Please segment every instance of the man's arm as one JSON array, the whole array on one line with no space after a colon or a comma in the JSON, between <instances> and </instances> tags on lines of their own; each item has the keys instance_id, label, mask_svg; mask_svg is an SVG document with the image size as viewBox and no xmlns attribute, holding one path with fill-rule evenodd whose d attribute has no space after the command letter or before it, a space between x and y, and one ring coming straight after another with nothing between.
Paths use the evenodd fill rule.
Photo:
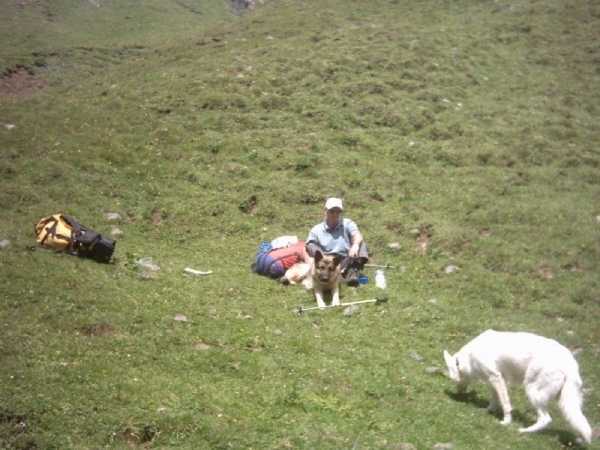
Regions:
<instances>
[{"instance_id":1,"label":"man's arm","mask_svg":"<svg viewBox=\"0 0 600 450\"><path fill-rule=\"evenodd\" d=\"M307 253L310 258L314 258L315 251L318 250L322 250L319 244L318 238L315 232L313 227L313 229L311 229L307 238L305 248ZM310 262L312 261L308 261L306 262Z\"/></svg>"},{"instance_id":2,"label":"man's arm","mask_svg":"<svg viewBox=\"0 0 600 450\"><path fill-rule=\"evenodd\" d=\"M348 252L348 256L352 258L354 258L358 257L360 246L363 241L362 233L358 230L355 231L355 232L351 234L352 245Z\"/></svg>"}]
</instances>

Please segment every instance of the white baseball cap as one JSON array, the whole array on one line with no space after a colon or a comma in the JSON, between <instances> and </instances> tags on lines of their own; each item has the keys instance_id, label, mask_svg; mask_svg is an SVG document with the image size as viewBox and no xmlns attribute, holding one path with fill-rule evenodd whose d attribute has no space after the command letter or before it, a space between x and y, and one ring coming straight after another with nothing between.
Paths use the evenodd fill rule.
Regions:
<instances>
[{"instance_id":1,"label":"white baseball cap","mask_svg":"<svg viewBox=\"0 0 600 450\"><path fill-rule=\"evenodd\" d=\"M325 209L330 210L336 208L340 208L338 209L343 210L342 201L340 198L329 198L326 203L325 205Z\"/></svg>"}]
</instances>

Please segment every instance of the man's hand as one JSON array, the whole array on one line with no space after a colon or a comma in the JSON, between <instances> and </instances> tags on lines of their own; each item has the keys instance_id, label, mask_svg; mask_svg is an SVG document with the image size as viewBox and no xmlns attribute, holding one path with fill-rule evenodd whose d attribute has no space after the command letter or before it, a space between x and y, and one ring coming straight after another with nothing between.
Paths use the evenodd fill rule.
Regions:
<instances>
[{"instance_id":1,"label":"man's hand","mask_svg":"<svg viewBox=\"0 0 600 450\"><path fill-rule=\"evenodd\" d=\"M354 258L358 257L359 250L360 246L358 243L354 243L351 247L348 252L348 256L352 258Z\"/></svg>"}]
</instances>

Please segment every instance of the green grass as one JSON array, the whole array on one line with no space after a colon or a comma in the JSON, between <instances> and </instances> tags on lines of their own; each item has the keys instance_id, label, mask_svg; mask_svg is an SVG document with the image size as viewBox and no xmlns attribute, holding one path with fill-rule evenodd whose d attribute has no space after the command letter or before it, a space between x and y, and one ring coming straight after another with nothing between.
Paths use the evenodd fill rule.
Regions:
<instances>
[{"instance_id":1,"label":"green grass","mask_svg":"<svg viewBox=\"0 0 600 450\"><path fill-rule=\"evenodd\" d=\"M586 390L584 411L593 427L600 421L600 279L600 92L600 8L596 2L581 0L527 0L519 2L292 1L270 0L241 15L221 1L130 1L62 2L5 2L0 8L0 239L11 243L0 251L0 446L8 448L314 448L399 449L404 442L423 450L448 442L456 448L577 448L574 435L555 406L551 428L535 435L520 435L517 429L536 420L521 388L511 390L516 423L506 428L478 409L486 405L490 389L482 383L460 398L442 371L444 349L454 352L484 329L524 330L549 336L576 350ZM348 215L362 227L375 263L391 263L396 269L386 271L388 305L365 305L349 318L336 309L296 315L297 305L312 306L314 299L300 287L285 287L251 273L250 266L260 242L291 233L302 239L321 218L327 196L344 197ZM119 228L114 264L106 265L28 247L35 244L34 223L59 211L106 235ZM343 302L378 297L370 270L371 283L356 290L343 289ZM150 255L161 270L141 270L134 260ZM185 267L215 272L203 277L184 276ZM108 212L120 213L120 221L106 219ZM174 321L175 314L185 314L187 322ZM447 275L448 264L460 269Z\"/></svg>"}]
</instances>

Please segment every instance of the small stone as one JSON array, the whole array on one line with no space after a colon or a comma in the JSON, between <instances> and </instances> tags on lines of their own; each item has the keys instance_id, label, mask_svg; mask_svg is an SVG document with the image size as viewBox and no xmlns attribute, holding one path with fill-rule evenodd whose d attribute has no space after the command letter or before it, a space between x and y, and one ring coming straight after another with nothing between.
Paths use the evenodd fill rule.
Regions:
<instances>
[{"instance_id":1,"label":"small stone","mask_svg":"<svg viewBox=\"0 0 600 450\"><path fill-rule=\"evenodd\" d=\"M359 309L360 308L356 305L349 305L344 309L343 314L345 316L350 316L357 312Z\"/></svg>"},{"instance_id":2,"label":"small stone","mask_svg":"<svg viewBox=\"0 0 600 450\"><path fill-rule=\"evenodd\" d=\"M280 336L283 334L281 330L278 329L274 331L274 333L275 335Z\"/></svg>"},{"instance_id":3,"label":"small stone","mask_svg":"<svg viewBox=\"0 0 600 450\"><path fill-rule=\"evenodd\" d=\"M121 220L122 218L120 214L116 213L106 213L105 216L106 219L111 220Z\"/></svg>"},{"instance_id":4,"label":"small stone","mask_svg":"<svg viewBox=\"0 0 600 450\"><path fill-rule=\"evenodd\" d=\"M395 250L399 250L401 249L401 245L397 242L393 242L395 243L389 243L388 246L390 249Z\"/></svg>"},{"instance_id":5,"label":"small stone","mask_svg":"<svg viewBox=\"0 0 600 450\"><path fill-rule=\"evenodd\" d=\"M412 351L410 355L410 357L418 361L422 361L423 359L419 354L414 351Z\"/></svg>"},{"instance_id":6,"label":"small stone","mask_svg":"<svg viewBox=\"0 0 600 450\"><path fill-rule=\"evenodd\" d=\"M452 443L438 443L433 446L434 450L451 450L454 448Z\"/></svg>"},{"instance_id":7,"label":"small stone","mask_svg":"<svg viewBox=\"0 0 600 450\"><path fill-rule=\"evenodd\" d=\"M396 444L392 444L391 449L394 450L417 450L417 449L413 444L407 443L400 443Z\"/></svg>"},{"instance_id":8,"label":"small stone","mask_svg":"<svg viewBox=\"0 0 600 450\"><path fill-rule=\"evenodd\" d=\"M0 249L3 249L7 247L11 244L10 240L5 239L5 240L0 241Z\"/></svg>"},{"instance_id":9,"label":"small stone","mask_svg":"<svg viewBox=\"0 0 600 450\"><path fill-rule=\"evenodd\" d=\"M194 345L194 349L197 350L201 351L205 351L210 349L210 346L204 343L200 342L199 342Z\"/></svg>"},{"instance_id":10,"label":"small stone","mask_svg":"<svg viewBox=\"0 0 600 450\"><path fill-rule=\"evenodd\" d=\"M187 317L184 315L179 313L175 315L173 320L179 322L187 322Z\"/></svg>"},{"instance_id":11,"label":"small stone","mask_svg":"<svg viewBox=\"0 0 600 450\"><path fill-rule=\"evenodd\" d=\"M113 236L117 236L122 234L122 231L118 228L113 228L111 231L111 235Z\"/></svg>"},{"instance_id":12,"label":"small stone","mask_svg":"<svg viewBox=\"0 0 600 450\"><path fill-rule=\"evenodd\" d=\"M429 373L434 373L440 370L440 368L435 366L429 366L431 367L427 367L426 370Z\"/></svg>"}]
</instances>

